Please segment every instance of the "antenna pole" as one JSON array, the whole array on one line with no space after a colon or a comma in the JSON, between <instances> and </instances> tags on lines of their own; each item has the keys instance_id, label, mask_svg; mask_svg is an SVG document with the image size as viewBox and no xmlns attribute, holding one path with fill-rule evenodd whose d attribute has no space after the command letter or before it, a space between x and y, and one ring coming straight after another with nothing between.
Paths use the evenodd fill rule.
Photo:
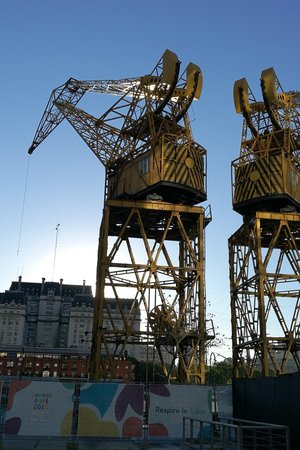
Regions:
<instances>
[{"instance_id":1,"label":"antenna pole","mask_svg":"<svg viewBox=\"0 0 300 450\"><path fill-rule=\"evenodd\" d=\"M57 224L56 229L55 227L56 233L55 243L54 254L53 266L52 275L52 282L54 278L55 266L56 260L56 256L58 240L58 235L60 224Z\"/></svg>"}]
</instances>

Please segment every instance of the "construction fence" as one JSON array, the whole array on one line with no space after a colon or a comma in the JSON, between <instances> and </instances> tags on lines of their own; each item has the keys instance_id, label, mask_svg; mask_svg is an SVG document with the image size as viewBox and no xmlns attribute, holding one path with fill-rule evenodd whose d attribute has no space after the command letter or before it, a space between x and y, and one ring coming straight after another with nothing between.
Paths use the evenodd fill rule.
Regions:
<instances>
[{"instance_id":1,"label":"construction fence","mask_svg":"<svg viewBox=\"0 0 300 450\"><path fill-rule=\"evenodd\" d=\"M300 446L299 409L300 399L300 372L273 377L246 379L237 379L233 380L233 417L250 421L256 421L284 425L289 428L291 445L291 450L299 450Z\"/></svg>"},{"instance_id":2,"label":"construction fence","mask_svg":"<svg viewBox=\"0 0 300 450\"><path fill-rule=\"evenodd\" d=\"M36 381L21 379L19 380L5 380L0 383L1 400L0 407L0 429L2 438L11 436L84 437L96 437L145 439L145 435L150 439L181 439L183 418L187 416L198 420L207 421L212 420L212 413L218 408L221 415L232 416L231 386L220 386L215 390L210 386L194 386L155 384L151 385L135 384L76 382L65 382L45 380Z\"/></svg>"}]
</instances>

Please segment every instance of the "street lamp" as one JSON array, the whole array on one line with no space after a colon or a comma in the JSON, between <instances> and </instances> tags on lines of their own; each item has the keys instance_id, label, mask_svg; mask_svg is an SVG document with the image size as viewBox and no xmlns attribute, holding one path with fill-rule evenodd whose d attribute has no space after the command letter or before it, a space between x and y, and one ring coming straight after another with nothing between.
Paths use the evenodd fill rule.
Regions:
<instances>
[{"instance_id":1,"label":"street lamp","mask_svg":"<svg viewBox=\"0 0 300 450\"><path fill-rule=\"evenodd\" d=\"M19 358L18 359L20 363L19 378L22 379L23 365L25 355L24 350L24 346L23 348L23 352L19 354Z\"/></svg>"},{"instance_id":2,"label":"street lamp","mask_svg":"<svg viewBox=\"0 0 300 450\"><path fill-rule=\"evenodd\" d=\"M214 359L214 366L217 363L216 356L214 352L212 352L210 353L209 364L209 378L210 384L214 385L213 384L215 383L212 383L212 374L211 376L212 372L212 356Z\"/></svg>"},{"instance_id":3,"label":"street lamp","mask_svg":"<svg viewBox=\"0 0 300 450\"><path fill-rule=\"evenodd\" d=\"M209 364L209 375L210 383L212 386L212 417L214 421L217 416L217 406L216 393L216 389L215 384L212 379L212 370L211 372L212 366L212 358L214 358L214 364L215 366L217 362L215 353L213 352L210 353Z\"/></svg>"}]
</instances>

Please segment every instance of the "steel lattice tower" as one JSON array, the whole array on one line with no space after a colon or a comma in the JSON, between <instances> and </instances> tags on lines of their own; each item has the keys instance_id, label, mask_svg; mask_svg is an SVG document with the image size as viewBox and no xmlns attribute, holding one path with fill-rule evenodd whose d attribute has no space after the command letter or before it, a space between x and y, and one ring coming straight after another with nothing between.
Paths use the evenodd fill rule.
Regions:
<instances>
[{"instance_id":1,"label":"steel lattice tower","mask_svg":"<svg viewBox=\"0 0 300 450\"><path fill-rule=\"evenodd\" d=\"M263 101L257 102L245 79L237 80L234 86L234 96L236 111L244 116L240 157L232 163L233 209L243 216L243 224L229 239L229 253L234 376L254 377L257 370L264 376L284 374L288 369L288 362L292 360L297 370L300 370L299 350L300 346L299 312L300 300L300 169L299 151L300 147L299 130L299 94L295 92L284 93L274 71L272 67L261 73L261 85Z\"/></svg>"}]
</instances>

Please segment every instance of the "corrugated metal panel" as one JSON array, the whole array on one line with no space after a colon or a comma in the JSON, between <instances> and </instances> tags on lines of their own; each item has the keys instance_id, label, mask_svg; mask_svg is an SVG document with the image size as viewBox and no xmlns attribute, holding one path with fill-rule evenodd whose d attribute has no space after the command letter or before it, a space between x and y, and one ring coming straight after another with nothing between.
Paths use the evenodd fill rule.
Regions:
<instances>
[{"instance_id":1,"label":"corrugated metal panel","mask_svg":"<svg viewBox=\"0 0 300 450\"><path fill-rule=\"evenodd\" d=\"M204 165L203 158L198 149L191 146L181 145L176 145L172 143L168 143L164 145L163 154L163 170L162 179L165 181L188 186L192 187L200 191L204 191Z\"/></svg>"},{"instance_id":2,"label":"corrugated metal panel","mask_svg":"<svg viewBox=\"0 0 300 450\"><path fill-rule=\"evenodd\" d=\"M283 172L281 154L270 157L263 157L247 164L240 166L235 169L235 184L234 203L236 204L256 198L277 194L284 193L284 176Z\"/></svg>"}]
</instances>

